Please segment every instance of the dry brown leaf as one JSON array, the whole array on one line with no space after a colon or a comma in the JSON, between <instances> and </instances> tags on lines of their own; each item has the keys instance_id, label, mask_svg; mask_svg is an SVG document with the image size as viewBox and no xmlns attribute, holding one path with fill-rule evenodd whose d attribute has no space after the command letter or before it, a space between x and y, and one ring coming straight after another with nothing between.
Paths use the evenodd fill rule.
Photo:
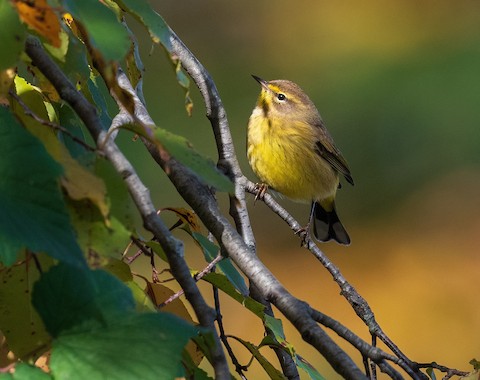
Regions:
<instances>
[{"instance_id":1,"label":"dry brown leaf","mask_svg":"<svg viewBox=\"0 0 480 380\"><path fill-rule=\"evenodd\" d=\"M46 0L13 0L22 21L48 40L50 44L57 48L61 46L60 33L61 28L59 20L56 14L50 6L48 5Z\"/></svg>"}]
</instances>

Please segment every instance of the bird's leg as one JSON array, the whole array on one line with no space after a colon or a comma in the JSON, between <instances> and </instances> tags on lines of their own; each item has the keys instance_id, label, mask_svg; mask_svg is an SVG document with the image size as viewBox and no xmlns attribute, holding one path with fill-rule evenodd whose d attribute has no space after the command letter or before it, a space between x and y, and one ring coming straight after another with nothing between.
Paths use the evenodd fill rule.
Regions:
<instances>
[{"instance_id":1,"label":"bird's leg","mask_svg":"<svg viewBox=\"0 0 480 380\"><path fill-rule=\"evenodd\" d=\"M296 231L295 230L295 234L300 236L302 240L301 241L301 246L306 246L307 244L307 240L311 239L310 238L310 229L311 223L313 220L315 210L316 202L312 201L310 213L308 222L306 226L301 228Z\"/></svg>"},{"instance_id":2,"label":"bird's leg","mask_svg":"<svg viewBox=\"0 0 480 380\"><path fill-rule=\"evenodd\" d=\"M258 199L263 199L265 194L268 190L268 185L264 183L256 183L254 189L256 193L254 200L254 204Z\"/></svg>"}]
</instances>

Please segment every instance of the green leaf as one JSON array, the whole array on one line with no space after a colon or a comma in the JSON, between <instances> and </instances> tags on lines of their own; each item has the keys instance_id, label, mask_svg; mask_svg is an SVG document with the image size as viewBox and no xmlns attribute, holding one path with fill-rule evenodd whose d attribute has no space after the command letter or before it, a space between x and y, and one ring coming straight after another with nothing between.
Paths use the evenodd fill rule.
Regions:
<instances>
[{"instance_id":1,"label":"green leaf","mask_svg":"<svg viewBox=\"0 0 480 380\"><path fill-rule=\"evenodd\" d=\"M136 311L155 311L156 309L152 302L148 296L138 283L134 281L130 266L126 263L120 259L108 258L106 263L104 264L102 268L110 273L114 275L124 283L131 291L134 299L136 303Z\"/></svg>"},{"instance_id":2,"label":"green leaf","mask_svg":"<svg viewBox=\"0 0 480 380\"><path fill-rule=\"evenodd\" d=\"M204 355L210 364L213 364L214 359L211 352L214 352L217 343L212 332L210 331L201 330L199 334L192 339L198 348Z\"/></svg>"},{"instance_id":3,"label":"green leaf","mask_svg":"<svg viewBox=\"0 0 480 380\"><path fill-rule=\"evenodd\" d=\"M116 315L133 309L135 305L130 289L114 276L102 270L79 270L68 265L60 264L50 269L47 273L43 274L40 280L34 285L32 302L40 315L49 333L55 337L64 331L90 320L94 320L101 325L111 315Z\"/></svg>"},{"instance_id":4,"label":"green leaf","mask_svg":"<svg viewBox=\"0 0 480 380\"><path fill-rule=\"evenodd\" d=\"M34 263L33 256L22 254L23 264L1 269L0 271L0 314L0 323L1 329L7 340L9 349L19 358L23 360L27 360L31 358L36 359L41 350L50 342L50 337L46 331L42 321L40 317L31 304L31 298L33 283L40 278L40 274ZM37 256L37 260L42 270L46 270L53 265L53 259L45 255L41 254Z\"/></svg>"},{"instance_id":5,"label":"green leaf","mask_svg":"<svg viewBox=\"0 0 480 380\"><path fill-rule=\"evenodd\" d=\"M427 374L432 380L436 380L436 378L433 368L432 369L431 367L426 369Z\"/></svg>"},{"instance_id":6,"label":"green leaf","mask_svg":"<svg viewBox=\"0 0 480 380\"><path fill-rule=\"evenodd\" d=\"M275 337L279 343L281 343L285 341L285 336L283 328L282 321L267 314L265 314L264 321L265 326L272 331Z\"/></svg>"},{"instance_id":7,"label":"green leaf","mask_svg":"<svg viewBox=\"0 0 480 380\"><path fill-rule=\"evenodd\" d=\"M247 296L249 293L248 287L246 285L244 279L238 271L233 265L230 259L228 257L222 259L217 265L235 287L242 295ZM219 251L219 247L213 243L204 236L196 232L192 232L191 234L193 238L197 241L201 248L204 254L206 261L210 263L214 259L215 259Z\"/></svg>"},{"instance_id":8,"label":"green leaf","mask_svg":"<svg viewBox=\"0 0 480 380\"><path fill-rule=\"evenodd\" d=\"M148 296L143 288L136 282L132 280L133 281L126 282L126 284L132 292L134 298L136 303L136 310L140 312L151 311L156 311L157 309L156 307Z\"/></svg>"},{"instance_id":9,"label":"green leaf","mask_svg":"<svg viewBox=\"0 0 480 380\"><path fill-rule=\"evenodd\" d=\"M222 173L218 170L212 161L199 154L196 150L194 150L191 144L186 138L169 132L160 128L154 128L154 136L167 151L177 160L192 171L207 184L214 187L218 190L233 193L234 189L233 183Z\"/></svg>"},{"instance_id":10,"label":"green leaf","mask_svg":"<svg viewBox=\"0 0 480 380\"><path fill-rule=\"evenodd\" d=\"M115 0L118 5L126 12L136 18L139 22L145 26L149 33L153 42L158 44L159 43L164 47L168 54L175 72L178 82L185 92L185 106L188 114L191 115L193 104L189 92L190 82L188 78L185 74L182 69L181 63L177 57L173 55L172 51L171 36L171 31L168 25L160 15L151 8L147 1L143 0Z\"/></svg>"},{"instance_id":11,"label":"green leaf","mask_svg":"<svg viewBox=\"0 0 480 380\"><path fill-rule=\"evenodd\" d=\"M58 116L58 120L60 120L62 126L70 132L70 134L82 141L86 143L86 136L82 128L83 124L81 120L68 104L63 104L56 109ZM96 157L95 153L89 151L78 143L72 140L71 137L62 132L58 132L59 139L65 146L72 157L84 166L88 167L91 163L95 161Z\"/></svg>"},{"instance_id":12,"label":"green leaf","mask_svg":"<svg viewBox=\"0 0 480 380\"><path fill-rule=\"evenodd\" d=\"M55 378L64 379L113 379L117 380L144 379L172 379L176 376L178 369L181 364L182 351L189 339L197 333L197 329L181 319L166 313L130 313L124 316L108 320L104 326L89 321L60 335L54 342L50 363L50 367Z\"/></svg>"},{"instance_id":13,"label":"green leaf","mask_svg":"<svg viewBox=\"0 0 480 380\"><path fill-rule=\"evenodd\" d=\"M182 360L183 364L185 368L186 373L187 374L182 377L185 377L189 379L202 380L215 380L209 376L208 375L204 370L198 367L198 364L195 363L190 356L186 350L183 351Z\"/></svg>"},{"instance_id":14,"label":"green leaf","mask_svg":"<svg viewBox=\"0 0 480 380\"><path fill-rule=\"evenodd\" d=\"M53 158L63 167L63 174L60 182L70 198L76 200L80 200L87 199L98 207L104 218L107 218L109 213L109 206L106 196L106 188L104 182L71 157L65 146L61 143L54 130L43 125L33 118L25 114L23 109L15 102L12 108L20 119L27 130L41 141L49 154ZM54 110L50 103L46 102L44 97L38 88L34 87L21 77L17 76L15 82L17 93L28 107L38 116L45 120L48 120L56 117ZM47 108L51 110L51 115L48 114Z\"/></svg>"},{"instance_id":15,"label":"green leaf","mask_svg":"<svg viewBox=\"0 0 480 380\"><path fill-rule=\"evenodd\" d=\"M172 49L170 38L171 35L169 27L161 16L151 8L147 1L143 0L114 0L122 9L124 11L136 18L141 23L142 23L149 32L153 42L162 44L169 53Z\"/></svg>"},{"instance_id":16,"label":"green leaf","mask_svg":"<svg viewBox=\"0 0 480 380\"><path fill-rule=\"evenodd\" d=\"M299 368L305 371L312 380L325 380L325 378L309 363L299 355L295 355L295 362L298 368Z\"/></svg>"},{"instance_id":17,"label":"green leaf","mask_svg":"<svg viewBox=\"0 0 480 380\"><path fill-rule=\"evenodd\" d=\"M203 156L197 152L186 138L169 132L154 125L141 125L127 124L122 127L140 135L155 144L163 152L167 153L175 158L180 163L188 168L208 185L216 188L217 190L232 193L234 192L234 186L230 179L218 170L213 161Z\"/></svg>"},{"instance_id":18,"label":"green leaf","mask_svg":"<svg viewBox=\"0 0 480 380\"><path fill-rule=\"evenodd\" d=\"M155 241L148 241L150 242L146 242L145 245L146 246L152 249L153 252L166 263L169 264L168 259L163 249L159 243Z\"/></svg>"},{"instance_id":19,"label":"green leaf","mask_svg":"<svg viewBox=\"0 0 480 380\"><path fill-rule=\"evenodd\" d=\"M72 218L72 223L77 233L78 242L86 255L89 252L93 252L103 257L107 257L120 258L123 252L130 241L131 233L114 217L108 218L108 227L105 220L96 207L90 203L85 201L75 202L69 202Z\"/></svg>"},{"instance_id":20,"label":"green leaf","mask_svg":"<svg viewBox=\"0 0 480 380\"><path fill-rule=\"evenodd\" d=\"M64 58L64 60L59 62L63 72L67 75L71 82L82 88L86 85L86 83L89 78L91 70L87 56L87 49L85 45L74 36L71 30L68 30L68 41L68 49Z\"/></svg>"},{"instance_id":21,"label":"green leaf","mask_svg":"<svg viewBox=\"0 0 480 380\"><path fill-rule=\"evenodd\" d=\"M14 9L11 2L4 0L0 2L0 24L2 27L2 36L0 39L0 71L16 65L16 63L20 54L24 49L24 44L26 36L26 28L20 21L17 13Z\"/></svg>"},{"instance_id":22,"label":"green leaf","mask_svg":"<svg viewBox=\"0 0 480 380\"><path fill-rule=\"evenodd\" d=\"M479 370L480 368L480 361L479 361L474 358L470 360L469 363L470 364L473 366L474 370Z\"/></svg>"},{"instance_id":23,"label":"green leaf","mask_svg":"<svg viewBox=\"0 0 480 380\"><path fill-rule=\"evenodd\" d=\"M143 72L146 70L142 61L139 49L138 41L134 33L128 28L127 28L132 44L130 51L125 60L126 65L127 69L127 74L131 84L134 89L137 89L137 85L141 89L143 84L142 80ZM136 92L143 104L147 104L144 98L143 90Z\"/></svg>"},{"instance_id":24,"label":"green leaf","mask_svg":"<svg viewBox=\"0 0 480 380\"><path fill-rule=\"evenodd\" d=\"M184 90L185 96L185 107L188 115L191 116L193 109L193 102L190 97L190 90L189 92L190 85L190 81L183 71L181 63L178 58L171 57L171 61L176 75L177 81Z\"/></svg>"},{"instance_id":25,"label":"green leaf","mask_svg":"<svg viewBox=\"0 0 480 380\"><path fill-rule=\"evenodd\" d=\"M206 281L218 288L244 306L249 310L259 317L263 319L265 314L264 312L265 306L251 298L252 297L247 297L238 292L225 275L218 273L210 273L201 278Z\"/></svg>"},{"instance_id":26,"label":"green leaf","mask_svg":"<svg viewBox=\"0 0 480 380\"><path fill-rule=\"evenodd\" d=\"M281 371L277 369L260 353L258 348L253 344L242 339L234 336L229 336L239 342L251 352L254 357L259 363L272 380L285 380L286 378Z\"/></svg>"},{"instance_id":27,"label":"green leaf","mask_svg":"<svg viewBox=\"0 0 480 380\"><path fill-rule=\"evenodd\" d=\"M130 47L130 41L127 32L117 18L114 12L97 0L85 0L81 1L69 0L65 0L63 4L66 10L71 13L75 20L80 21L84 26L90 42L94 48L98 49L106 61L119 61L125 57Z\"/></svg>"},{"instance_id":28,"label":"green leaf","mask_svg":"<svg viewBox=\"0 0 480 380\"><path fill-rule=\"evenodd\" d=\"M65 62L66 56L68 50L69 40L69 35L65 30L61 29L57 37L60 45L56 47L48 43L44 44L44 47L53 58L60 62Z\"/></svg>"},{"instance_id":29,"label":"green leaf","mask_svg":"<svg viewBox=\"0 0 480 380\"><path fill-rule=\"evenodd\" d=\"M87 83L88 89L91 95L93 102L96 106L98 114L105 129L107 129L111 124L112 120L108 112L108 104L106 99L110 98L110 96L106 97L110 93L105 84L102 80L97 80L97 77L91 75L91 76Z\"/></svg>"},{"instance_id":30,"label":"green leaf","mask_svg":"<svg viewBox=\"0 0 480 380\"><path fill-rule=\"evenodd\" d=\"M85 261L74 235L58 184L58 180L62 172L61 167L50 157L41 143L19 125L7 108L0 108L0 148L3 156L0 162L0 203L2 210L0 214L0 260L7 265L14 263L19 249L24 246L35 252L44 252L57 259L76 266L86 266Z\"/></svg>"},{"instance_id":31,"label":"green leaf","mask_svg":"<svg viewBox=\"0 0 480 380\"><path fill-rule=\"evenodd\" d=\"M95 163L95 174L99 177L103 179L106 185L108 197L110 201L110 217L114 217L131 232L135 229L135 222L138 218L138 212L128 191L125 183L115 170L111 164L105 160L97 160Z\"/></svg>"},{"instance_id":32,"label":"green leaf","mask_svg":"<svg viewBox=\"0 0 480 380\"><path fill-rule=\"evenodd\" d=\"M273 333L275 340L271 336L266 336L262 341L261 346L266 345L279 347L286 351L289 355L293 357L296 364L298 368L300 368L306 372L312 380L324 380L320 373L309 363L299 355L295 353L295 349L292 344L286 341L282 321L267 314L265 314L264 319L264 326L268 329Z\"/></svg>"},{"instance_id":33,"label":"green leaf","mask_svg":"<svg viewBox=\"0 0 480 380\"><path fill-rule=\"evenodd\" d=\"M15 372L10 374L11 373L6 373L0 374L0 380L51 380L54 378L49 374L43 372L40 368L20 362L15 365Z\"/></svg>"},{"instance_id":34,"label":"green leaf","mask_svg":"<svg viewBox=\"0 0 480 380\"><path fill-rule=\"evenodd\" d=\"M133 277L130 266L126 263L120 259L109 258L106 263L102 266L102 270L103 269L110 273L114 275L123 282L125 283L133 281Z\"/></svg>"}]
</instances>

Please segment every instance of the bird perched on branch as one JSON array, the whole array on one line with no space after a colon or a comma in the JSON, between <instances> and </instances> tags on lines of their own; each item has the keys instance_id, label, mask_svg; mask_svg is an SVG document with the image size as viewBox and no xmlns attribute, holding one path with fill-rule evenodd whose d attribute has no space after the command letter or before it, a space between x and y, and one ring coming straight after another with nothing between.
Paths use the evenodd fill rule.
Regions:
<instances>
[{"instance_id":1,"label":"bird perched on branch","mask_svg":"<svg viewBox=\"0 0 480 380\"><path fill-rule=\"evenodd\" d=\"M256 76L252 77L261 84L261 92L256 105L249 119L247 138L247 154L250 165L262 183L258 189L260 197L268 187L295 201L312 203L308 225L297 232L305 232L308 236L312 219L314 224L314 235L320 241L324 242L332 239L341 244L350 245L350 237L337 216L335 205L336 190L340 187L339 176L343 176L350 184L354 184L347 162L335 145L315 105L297 84L287 80L278 80L266 81Z\"/></svg>"}]
</instances>

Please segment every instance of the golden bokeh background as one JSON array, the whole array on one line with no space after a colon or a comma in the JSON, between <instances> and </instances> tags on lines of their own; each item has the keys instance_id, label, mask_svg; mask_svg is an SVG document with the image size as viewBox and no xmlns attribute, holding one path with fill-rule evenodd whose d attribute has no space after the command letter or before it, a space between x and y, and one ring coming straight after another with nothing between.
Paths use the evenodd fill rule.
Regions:
<instances>
[{"instance_id":1,"label":"golden bokeh background","mask_svg":"<svg viewBox=\"0 0 480 380\"><path fill-rule=\"evenodd\" d=\"M289 79L299 83L316 104L336 142L349 162L355 182L355 188L345 184L338 194L338 212L351 235L352 243L348 248L329 243L320 246L346 277L367 300L384 330L412 360L423 362L434 361L469 371L468 361L474 357L480 360L480 304L479 300L480 249L480 2L469 0L448 1L372 0L365 2L346 1L247 1L241 2L164 0L151 3L211 73L225 105L241 166L247 176L255 180L245 158L246 123L260 90L250 73L268 79ZM299 241L282 221L259 202L254 206L249 196L250 213L261 259L293 294L345 324L368 341L368 330L355 315L324 268L306 250L299 248ZM182 91L175 82L171 67L160 48L151 49L146 33L137 29L146 38L141 42L145 66L145 95L151 115L159 125L187 137L199 151L216 159L213 135L198 93L193 86L194 114L190 119L184 111ZM179 207L185 205L175 194L173 187L138 145L129 153L152 190L157 207ZM263 333L262 324L224 296L222 309L227 332L259 343ZM299 334L286 322L287 337L302 355L328 379L339 378L317 353L301 341ZM308 206L279 200L302 223L307 222ZM187 244L187 258L192 266L202 267L200 254L193 245ZM257 365L246 374L252 379L267 378ZM245 350L233 344L243 363L250 357ZM349 353L356 352L341 344Z\"/></svg>"}]
</instances>

